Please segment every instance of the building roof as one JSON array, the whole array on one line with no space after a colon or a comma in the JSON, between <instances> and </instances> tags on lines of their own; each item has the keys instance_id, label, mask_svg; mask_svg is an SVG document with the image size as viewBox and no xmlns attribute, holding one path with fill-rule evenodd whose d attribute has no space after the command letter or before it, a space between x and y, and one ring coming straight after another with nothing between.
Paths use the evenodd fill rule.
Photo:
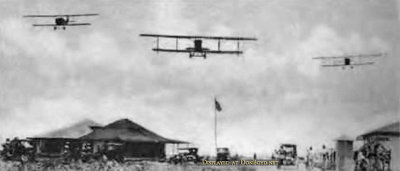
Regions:
<instances>
[{"instance_id":1,"label":"building roof","mask_svg":"<svg viewBox=\"0 0 400 171\"><path fill-rule=\"evenodd\" d=\"M89 119L85 119L81 121L66 127L39 135L31 138L32 139L75 139L87 134L91 132L92 130L89 128L92 126L99 126L101 125Z\"/></svg>"},{"instance_id":2,"label":"building roof","mask_svg":"<svg viewBox=\"0 0 400 171\"><path fill-rule=\"evenodd\" d=\"M90 133L81 137L81 139L90 140L116 141L137 142L143 142L166 143L187 143L187 142L176 140L165 138L147 129L136 123L135 123L128 119L121 119L102 127L97 126L93 127L90 127L94 130Z\"/></svg>"},{"instance_id":3,"label":"building roof","mask_svg":"<svg viewBox=\"0 0 400 171\"><path fill-rule=\"evenodd\" d=\"M344 134L342 134L342 135L334 139L334 140L339 141L353 141L353 138L348 135Z\"/></svg>"},{"instance_id":4,"label":"building roof","mask_svg":"<svg viewBox=\"0 0 400 171\"><path fill-rule=\"evenodd\" d=\"M399 137L400 135L400 123L398 120L397 122L390 124L384 126L371 131L365 133L357 137L357 140L362 140L368 137L375 136L384 136L395 137Z\"/></svg>"}]
</instances>

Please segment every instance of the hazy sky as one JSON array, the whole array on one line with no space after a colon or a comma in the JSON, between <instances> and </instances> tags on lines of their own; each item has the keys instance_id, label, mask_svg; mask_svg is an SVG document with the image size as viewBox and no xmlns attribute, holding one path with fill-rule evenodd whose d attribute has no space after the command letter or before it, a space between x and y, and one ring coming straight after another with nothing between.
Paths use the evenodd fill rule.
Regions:
<instances>
[{"instance_id":1,"label":"hazy sky","mask_svg":"<svg viewBox=\"0 0 400 171\"><path fill-rule=\"evenodd\" d=\"M63 127L86 118L105 124L121 118L128 118L166 137L189 141L200 148L201 154L213 152L213 97L217 96L223 109L219 114L219 145L230 147L234 153L250 154L254 152L269 153L282 142L298 143L302 152L307 145L332 144L334 138L344 134L354 137L366 131L399 119L399 33L399 23L398 2L394 0L308 0L304 1L290 0L221 0L217 1L153 0L149 1L131 0L66 0L62 1L46 0L0 0L0 138L18 135L22 137L31 136ZM245 52L243 56L227 55L211 55L206 59L189 59L187 54L157 53L151 51L155 44L155 39L139 37L139 33L215 35L258 37L258 42L246 42L242 47ZM376 65L357 67L352 70L337 68L321 68L318 61L311 59L315 56L376 53L386 51L388 56L375 60ZM21 18L27 14L62 14L66 13L101 13L96 17L81 17L74 20L91 22L93 26L69 28L65 31L54 31L50 28L33 28L32 23L52 23L53 19ZM174 41L162 40L161 45L174 47ZM216 42L207 42L206 46L215 47ZM235 48L230 44L225 42L223 48ZM190 46L191 42L182 42L181 46Z\"/></svg>"}]
</instances>

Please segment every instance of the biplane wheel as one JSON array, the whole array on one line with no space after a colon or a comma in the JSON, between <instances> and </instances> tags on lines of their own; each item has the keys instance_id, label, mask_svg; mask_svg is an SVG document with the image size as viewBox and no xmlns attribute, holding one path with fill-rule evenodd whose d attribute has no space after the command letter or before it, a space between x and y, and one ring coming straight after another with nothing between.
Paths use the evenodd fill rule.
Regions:
<instances>
[{"instance_id":1,"label":"biplane wheel","mask_svg":"<svg viewBox=\"0 0 400 171\"><path fill-rule=\"evenodd\" d=\"M53 30L56 30L57 29L56 25L54 28L53 26Z\"/></svg>"},{"instance_id":2,"label":"biplane wheel","mask_svg":"<svg viewBox=\"0 0 400 171\"><path fill-rule=\"evenodd\" d=\"M64 30L67 28L64 26L63 29Z\"/></svg>"},{"instance_id":3,"label":"biplane wheel","mask_svg":"<svg viewBox=\"0 0 400 171\"><path fill-rule=\"evenodd\" d=\"M351 69L354 69L354 66L350 66Z\"/></svg>"}]
</instances>

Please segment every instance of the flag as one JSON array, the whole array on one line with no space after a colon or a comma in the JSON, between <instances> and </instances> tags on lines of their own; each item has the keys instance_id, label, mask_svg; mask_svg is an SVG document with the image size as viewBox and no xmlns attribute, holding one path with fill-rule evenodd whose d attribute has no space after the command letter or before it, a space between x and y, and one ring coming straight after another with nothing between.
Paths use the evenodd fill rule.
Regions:
<instances>
[{"instance_id":1,"label":"flag","mask_svg":"<svg viewBox=\"0 0 400 171\"><path fill-rule=\"evenodd\" d=\"M220 112L221 110L222 112L222 108L220 104L215 97L215 109Z\"/></svg>"}]
</instances>

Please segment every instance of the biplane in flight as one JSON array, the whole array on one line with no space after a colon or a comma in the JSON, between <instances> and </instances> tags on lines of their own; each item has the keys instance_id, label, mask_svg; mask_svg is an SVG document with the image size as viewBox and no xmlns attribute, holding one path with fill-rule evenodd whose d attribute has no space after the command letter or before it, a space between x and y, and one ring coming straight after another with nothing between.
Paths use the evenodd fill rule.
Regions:
<instances>
[{"instance_id":1,"label":"biplane in flight","mask_svg":"<svg viewBox=\"0 0 400 171\"><path fill-rule=\"evenodd\" d=\"M313 57L313 59L323 60L322 64L320 65L323 67L341 67L344 69L349 66L351 70L355 67L354 66L366 65L370 65L374 64L373 58L384 56L387 54L385 53L377 53L375 54L365 54L353 55L333 56L323 57L325 56L319 57Z\"/></svg>"},{"instance_id":2,"label":"biplane in flight","mask_svg":"<svg viewBox=\"0 0 400 171\"><path fill-rule=\"evenodd\" d=\"M46 26L53 27L54 31L55 30L59 27L62 27L63 30L65 30L67 26L87 26L92 24L90 23L78 23L74 20L71 20L72 17L94 16L96 16L100 14L93 13L89 13L87 14L70 14L52 15L26 15L22 17L35 17L50 18L54 18L54 24L33 24L33 26Z\"/></svg>"},{"instance_id":3,"label":"biplane in flight","mask_svg":"<svg viewBox=\"0 0 400 171\"><path fill-rule=\"evenodd\" d=\"M240 50L240 41L254 41L258 40L256 38L242 37L229 37L207 36L195 36L173 35L169 35L149 34L140 34L140 36L145 37L155 37L157 41L156 47L152 49L154 50L152 51L161 52L166 52L185 53L189 53L189 58L196 57L202 57L206 60L207 54L236 54L238 55L243 53L244 52ZM165 38L176 39L176 44L175 48L169 49L171 48L161 48L159 44L159 39L161 38ZM221 50L221 41L237 41L237 49L235 50ZM192 46L194 47L187 47L183 49L178 47L178 40L180 39L186 39L193 40L194 45ZM217 49L212 49L205 47L204 48L202 44L205 39L216 40L217 40L218 44L217 43L218 47Z\"/></svg>"}]
</instances>

